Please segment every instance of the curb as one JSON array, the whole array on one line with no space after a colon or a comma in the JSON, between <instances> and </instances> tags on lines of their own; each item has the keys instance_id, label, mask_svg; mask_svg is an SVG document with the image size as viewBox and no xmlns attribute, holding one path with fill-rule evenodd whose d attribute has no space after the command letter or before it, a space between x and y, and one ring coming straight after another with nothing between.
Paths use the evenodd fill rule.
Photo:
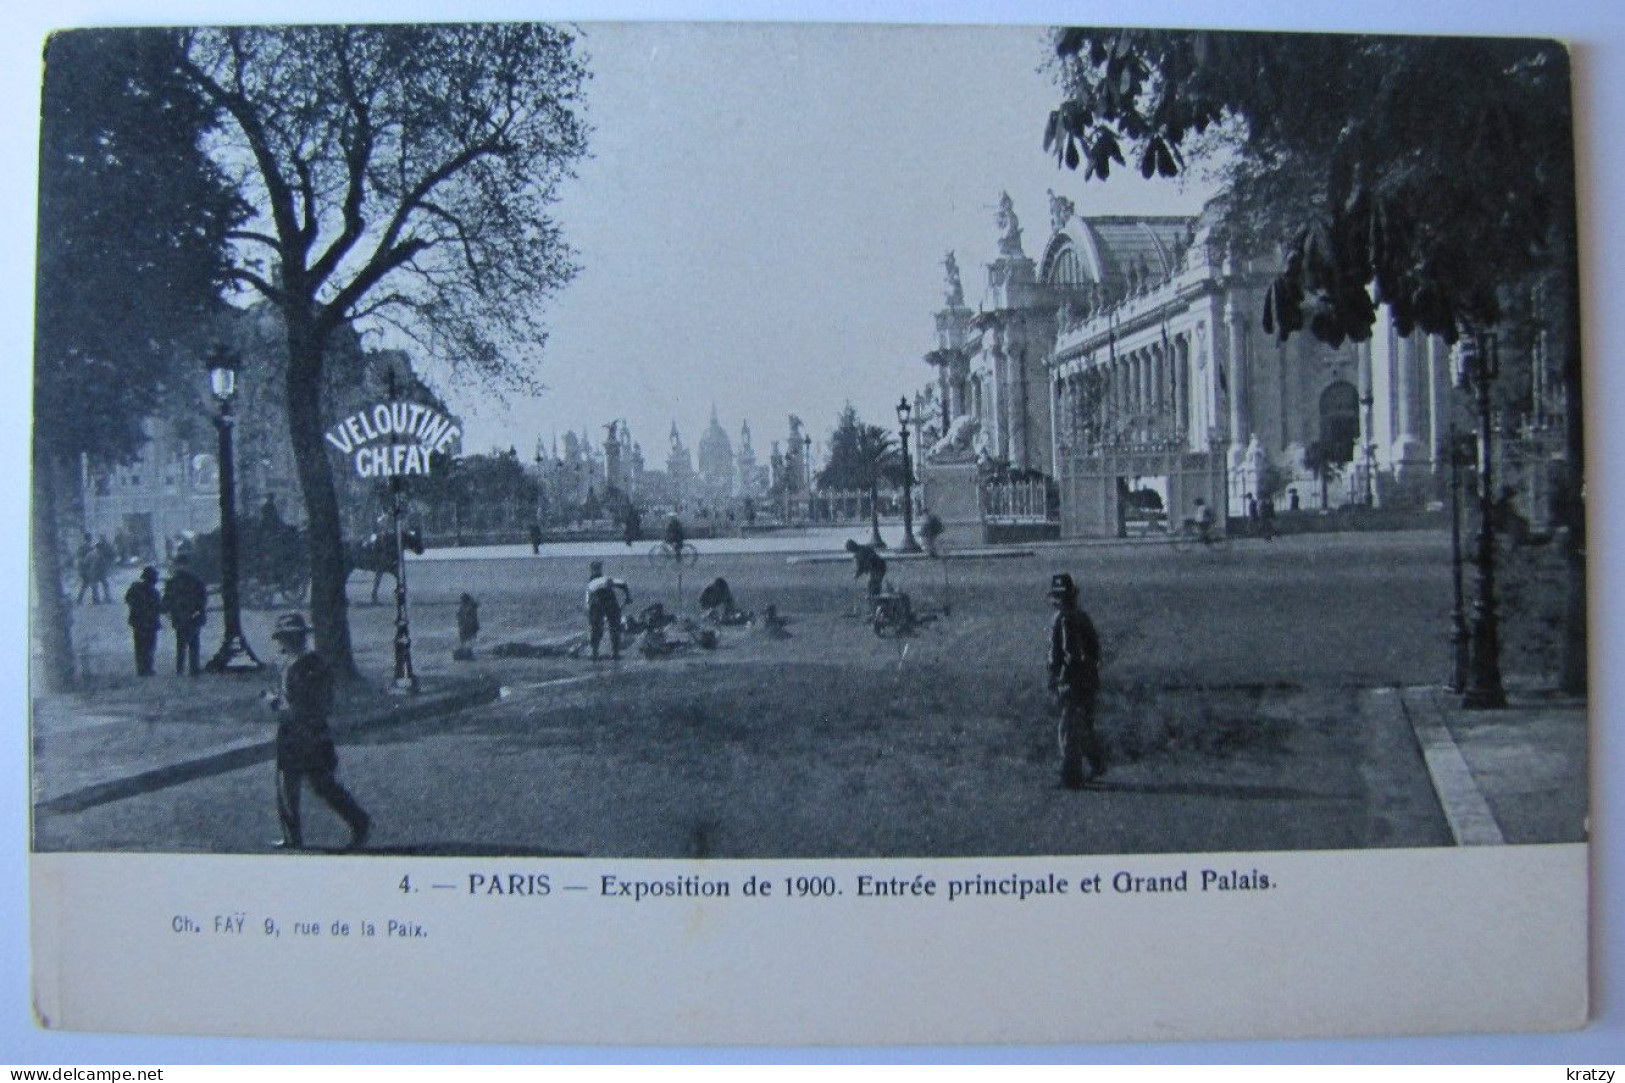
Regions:
<instances>
[{"instance_id":1,"label":"curb","mask_svg":"<svg viewBox=\"0 0 1625 1083\"><path fill-rule=\"evenodd\" d=\"M228 748L221 751L74 790L33 804L36 814L72 813L153 791L228 772L275 758L275 740L264 740ZM482 681L478 686L440 696L407 701L362 716L334 728L335 742L362 733L401 723L425 719L497 701L501 687L494 681Z\"/></svg>"},{"instance_id":2,"label":"curb","mask_svg":"<svg viewBox=\"0 0 1625 1083\"><path fill-rule=\"evenodd\" d=\"M1505 844L1504 835L1445 722L1437 691L1432 688L1391 690L1395 708L1402 712L1411 725L1453 838L1458 846L1492 846Z\"/></svg>"},{"instance_id":3,"label":"curb","mask_svg":"<svg viewBox=\"0 0 1625 1083\"><path fill-rule=\"evenodd\" d=\"M1021 558L1037 556L1036 550L1028 548L960 550L945 552L934 558L924 553L899 553L885 552L884 558L888 564L938 561L942 562L975 560ZM785 561L788 565L851 563L853 557L849 552L790 556Z\"/></svg>"}]
</instances>

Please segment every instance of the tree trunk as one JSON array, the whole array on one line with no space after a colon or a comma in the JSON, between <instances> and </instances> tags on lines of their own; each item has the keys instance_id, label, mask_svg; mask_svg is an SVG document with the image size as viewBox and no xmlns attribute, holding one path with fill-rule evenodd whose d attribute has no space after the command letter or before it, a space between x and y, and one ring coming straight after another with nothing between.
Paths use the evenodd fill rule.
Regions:
<instances>
[{"instance_id":1,"label":"tree trunk","mask_svg":"<svg viewBox=\"0 0 1625 1083\"><path fill-rule=\"evenodd\" d=\"M38 678L47 692L70 692L75 683L71 634L71 610L62 586L63 566L57 494L61 465L55 456L43 446L36 429L33 441L33 468L31 472L32 506L31 528L33 557L32 568L36 600L34 637L39 659Z\"/></svg>"},{"instance_id":2,"label":"tree trunk","mask_svg":"<svg viewBox=\"0 0 1625 1083\"><path fill-rule=\"evenodd\" d=\"M880 534L878 524L878 486L871 486L869 491L871 499L871 521L872 531L870 545L876 548L884 548L885 544Z\"/></svg>"},{"instance_id":3,"label":"tree trunk","mask_svg":"<svg viewBox=\"0 0 1625 1083\"><path fill-rule=\"evenodd\" d=\"M287 316L289 357L287 395L290 436L308 520L311 585L311 615L317 649L338 673L356 672L347 615L346 581L349 575L344 556L339 507L322 429L321 391L322 345L306 322L293 313Z\"/></svg>"},{"instance_id":4,"label":"tree trunk","mask_svg":"<svg viewBox=\"0 0 1625 1083\"><path fill-rule=\"evenodd\" d=\"M1556 316L1555 338L1563 352L1562 373L1567 418L1566 431L1564 497L1559 511L1565 531L1565 615L1559 679L1562 692L1583 696L1588 688L1586 567L1585 460L1581 366L1581 326L1579 308L1579 273L1573 235L1565 233L1558 249L1559 281L1565 297Z\"/></svg>"}]
</instances>

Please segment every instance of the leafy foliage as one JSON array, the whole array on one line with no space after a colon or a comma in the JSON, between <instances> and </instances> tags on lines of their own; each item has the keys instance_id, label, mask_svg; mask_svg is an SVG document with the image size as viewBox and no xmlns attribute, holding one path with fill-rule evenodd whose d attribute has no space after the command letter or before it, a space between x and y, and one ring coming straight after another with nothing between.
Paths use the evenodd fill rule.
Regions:
<instances>
[{"instance_id":1,"label":"leafy foliage","mask_svg":"<svg viewBox=\"0 0 1625 1083\"><path fill-rule=\"evenodd\" d=\"M863 423L849 403L843 411L830 438L828 462L815 476L819 489L875 492L883 484L902 484L903 474L901 451L893 434L882 427Z\"/></svg>"},{"instance_id":2,"label":"leafy foliage","mask_svg":"<svg viewBox=\"0 0 1625 1083\"><path fill-rule=\"evenodd\" d=\"M257 212L247 228L233 232L239 257L229 276L280 309L288 344L288 422L312 535L312 610L318 646L338 668L352 669L339 508L320 428L329 342L340 328L386 322L417 342L425 354L490 387L534 387L537 355L546 340L543 305L576 271L549 209L585 146L586 128L576 112L586 75L570 33L547 25L517 24L249 27L198 30L189 35L185 69L194 86L230 120L213 150Z\"/></svg>"},{"instance_id":3,"label":"leafy foliage","mask_svg":"<svg viewBox=\"0 0 1625 1083\"><path fill-rule=\"evenodd\" d=\"M1568 56L1554 43L1519 40L1071 29L1056 32L1055 47L1065 99L1050 115L1044 141L1062 165L1103 177L1132 153L1143 176L1174 176L1186 169L1185 150L1234 152L1237 164L1229 170L1229 230L1283 244L1284 264L1266 299L1264 326L1283 338L1302 328L1331 345L1368 338L1378 304L1387 304L1402 335L1418 328L1454 341L1462 328L1493 325L1502 316L1498 288L1537 269L1572 237L1572 158ZM1222 128L1226 139L1202 140Z\"/></svg>"},{"instance_id":4,"label":"leafy foliage","mask_svg":"<svg viewBox=\"0 0 1625 1083\"><path fill-rule=\"evenodd\" d=\"M235 234L242 253L231 277L281 305L310 302L320 335L346 321L376 316L413 335L437 357L465 365L480 377L524 385L531 370L518 359L546 342L540 304L573 276L576 267L548 210L585 146L586 128L575 112L586 75L566 31L538 24L237 28L197 32L190 40L192 79L234 122L215 149L221 161L237 164L241 186L259 214L257 223Z\"/></svg>"},{"instance_id":5,"label":"leafy foliage","mask_svg":"<svg viewBox=\"0 0 1625 1083\"><path fill-rule=\"evenodd\" d=\"M183 340L217 313L226 271L225 235L244 211L228 183L200 147L214 119L215 109L179 76L179 42L166 31L78 31L54 34L47 45L42 100L35 359L35 437L64 459L83 453L103 462L127 460L145 441L142 422L158 410L168 392L193 386L202 367L189 359Z\"/></svg>"}]
</instances>

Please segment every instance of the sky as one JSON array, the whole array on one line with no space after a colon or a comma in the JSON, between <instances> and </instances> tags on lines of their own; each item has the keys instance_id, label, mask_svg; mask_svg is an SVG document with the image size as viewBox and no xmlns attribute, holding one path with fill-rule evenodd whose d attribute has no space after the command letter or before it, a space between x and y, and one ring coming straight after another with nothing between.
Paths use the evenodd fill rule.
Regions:
<instances>
[{"instance_id":1,"label":"sky","mask_svg":"<svg viewBox=\"0 0 1625 1083\"><path fill-rule=\"evenodd\" d=\"M557 431L590 429L597 444L609 420L625 419L653 465L663 462L672 421L692 450L709 420L712 405L737 448L740 422L748 419L759 456L786 433L788 414L798 414L821 443L848 399L868 421L895 425L894 404L931 380L922 356L935 346L933 314L943 303L945 253L956 251L968 304L976 308L996 245L995 212L1000 193L1008 190L1022 224L1027 254L1037 260L1048 234L1048 188L1071 197L1081 213L1195 213L1209 193L1130 175L1104 184L1061 169L1042 147L1043 125L1058 95L1040 66L1047 52L1044 28L588 23L582 26L592 79L587 89L591 155L564 190L556 214L583 270L550 305L541 397L500 400L450 385L448 401L464 417L467 452L517 446L527 459Z\"/></svg>"}]
</instances>

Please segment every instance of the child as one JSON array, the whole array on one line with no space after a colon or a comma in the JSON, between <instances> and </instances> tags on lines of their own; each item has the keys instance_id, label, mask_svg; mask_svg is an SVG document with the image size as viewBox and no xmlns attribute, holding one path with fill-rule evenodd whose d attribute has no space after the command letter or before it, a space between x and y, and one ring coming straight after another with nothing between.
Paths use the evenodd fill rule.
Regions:
<instances>
[{"instance_id":1,"label":"child","mask_svg":"<svg viewBox=\"0 0 1625 1083\"><path fill-rule=\"evenodd\" d=\"M478 613L478 603L466 592L461 594L457 614L458 629L460 643L453 656L455 660L473 660L473 643L479 633L480 627Z\"/></svg>"}]
</instances>

